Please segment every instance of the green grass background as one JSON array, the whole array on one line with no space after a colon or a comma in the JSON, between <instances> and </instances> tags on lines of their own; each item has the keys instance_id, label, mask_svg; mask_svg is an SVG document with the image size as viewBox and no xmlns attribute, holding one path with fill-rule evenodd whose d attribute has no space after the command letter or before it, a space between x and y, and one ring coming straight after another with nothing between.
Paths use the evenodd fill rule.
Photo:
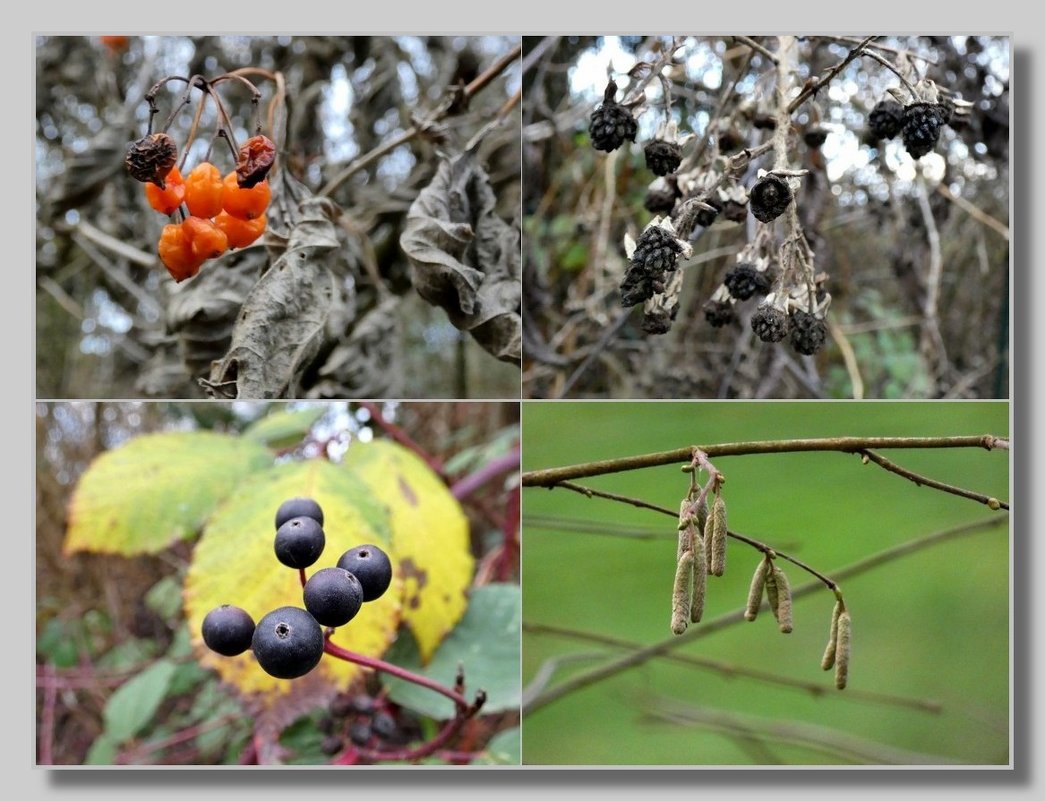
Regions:
<instances>
[{"instance_id":1,"label":"green grass background","mask_svg":"<svg viewBox=\"0 0 1045 801\"><path fill-rule=\"evenodd\" d=\"M853 650L848 691L834 690L832 673L819 669L834 598L826 588L795 602L793 634L782 636L768 613L673 650L819 684L826 691L821 695L655 659L584 688L523 717L524 764L646 765L859 764L867 759L815 749L769 732L760 722L811 725L832 730L828 743L846 738L976 765L1005 765L1009 762L1010 546L1007 516L970 500L922 487L844 453L807 453L720 458L713 463L724 473L730 527L799 558L827 575L882 549L961 524L1001 515L1002 525L897 559L841 584L853 619ZM546 403L523 403L523 471L713 443L795 437L1008 435L1009 404L997 402L846 403ZM670 600L676 552L674 522L664 515L559 489L523 488L523 619L648 644L669 638ZM949 449L885 451L892 461L931 477L1008 500L1009 452ZM598 645L523 629L523 682L526 687L547 659L572 655L555 673L550 685L622 653ZM676 465L579 480L583 484L677 509L689 481ZM705 621L743 606L758 553L731 539L725 577L709 579ZM648 714L659 703L676 710L695 708L756 720L745 736L724 735L705 726L664 722ZM534 521L537 516L663 532L663 539L642 540L573 531ZM940 702L940 713L859 700L854 689ZM811 577L782 561L794 587Z\"/></svg>"}]
</instances>

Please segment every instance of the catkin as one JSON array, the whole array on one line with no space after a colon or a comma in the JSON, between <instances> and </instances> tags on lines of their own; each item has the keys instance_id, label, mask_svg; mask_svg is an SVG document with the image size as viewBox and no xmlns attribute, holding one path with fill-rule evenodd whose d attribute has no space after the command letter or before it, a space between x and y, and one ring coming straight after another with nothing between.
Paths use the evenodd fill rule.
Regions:
<instances>
[{"instance_id":1,"label":"catkin","mask_svg":"<svg viewBox=\"0 0 1045 801\"><path fill-rule=\"evenodd\" d=\"M752 578L747 603L744 614L746 621L754 621L757 617L758 612L761 605L766 582L768 564L767 560L763 559L758 564Z\"/></svg>"},{"instance_id":2,"label":"catkin","mask_svg":"<svg viewBox=\"0 0 1045 801\"><path fill-rule=\"evenodd\" d=\"M704 539L709 543L710 557L710 574L717 576L722 576L725 570L726 558L726 546L728 529L725 503L721 496L717 496L709 520L711 536Z\"/></svg>"},{"instance_id":3,"label":"catkin","mask_svg":"<svg viewBox=\"0 0 1045 801\"><path fill-rule=\"evenodd\" d=\"M838 620L842 609L842 605L841 601L836 601L832 614L828 642L822 659L821 666L824 671L829 670L835 665L836 656Z\"/></svg>"},{"instance_id":4,"label":"catkin","mask_svg":"<svg viewBox=\"0 0 1045 801\"><path fill-rule=\"evenodd\" d=\"M707 580L706 545L704 540L697 534L694 538L693 569L693 594L690 612L690 622L696 623L700 621L704 610Z\"/></svg>"},{"instance_id":5,"label":"catkin","mask_svg":"<svg viewBox=\"0 0 1045 801\"><path fill-rule=\"evenodd\" d=\"M677 561L681 560L683 552L689 549L690 545L690 529L692 525L692 518L689 513L689 502L688 498L684 498L681 503L680 508L678 528Z\"/></svg>"},{"instance_id":6,"label":"catkin","mask_svg":"<svg viewBox=\"0 0 1045 801\"><path fill-rule=\"evenodd\" d=\"M775 572L776 574L775 566L771 560L767 557L768 564L767 566L765 586L766 586L766 594L772 614L778 619L778 612L779 598Z\"/></svg>"},{"instance_id":7,"label":"catkin","mask_svg":"<svg viewBox=\"0 0 1045 801\"><path fill-rule=\"evenodd\" d=\"M787 634L793 631L792 611L792 597L789 581L783 570L775 565L773 567L774 584L776 588L777 600L776 617L778 621L780 632Z\"/></svg>"},{"instance_id":8,"label":"catkin","mask_svg":"<svg viewBox=\"0 0 1045 801\"><path fill-rule=\"evenodd\" d=\"M835 668L835 685L840 690L847 686L848 670L851 648L851 622L849 612L844 610L839 613L837 624L837 634Z\"/></svg>"},{"instance_id":9,"label":"catkin","mask_svg":"<svg viewBox=\"0 0 1045 801\"><path fill-rule=\"evenodd\" d=\"M693 552L687 549L678 561L674 583L672 605L671 629L674 634L681 635L687 628L691 612L693 576Z\"/></svg>"}]
</instances>

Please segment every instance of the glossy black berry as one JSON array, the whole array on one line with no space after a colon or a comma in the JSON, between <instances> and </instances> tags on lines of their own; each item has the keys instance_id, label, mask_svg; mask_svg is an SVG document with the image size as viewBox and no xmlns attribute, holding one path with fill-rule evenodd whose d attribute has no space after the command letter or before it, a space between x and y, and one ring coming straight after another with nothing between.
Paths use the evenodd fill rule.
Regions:
<instances>
[{"instance_id":1,"label":"glossy black berry","mask_svg":"<svg viewBox=\"0 0 1045 801\"><path fill-rule=\"evenodd\" d=\"M912 158L918 159L932 151L938 140L945 117L945 111L939 104L931 103L915 103L904 107L902 135L905 147Z\"/></svg>"},{"instance_id":2,"label":"glossy black berry","mask_svg":"<svg viewBox=\"0 0 1045 801\"><path fill-rule=\"evenodd\" d=\"M320 625L306 610L290 606L277 609L264 616L256 626L252 641L252 649L259 664L265 672L277 678L290 679L305 675L317 666L324 651L324 638Z\"/></svg>"},{"instance_id":3,"label":"glossy black berry","mask_svg":"<svg viewBox=\"0 0 1045 801\"><path fill-rule=\"evenodd\" d=\"M650 142L645 146L644 150L646 165L655 175L662 176L675 172L681 164L681 148L675 143L657 139Z\"/></svg>"},{"instance_id":4,"label":"glossy black berry","mask_svg":"<svg viewBox=\"0 0 1045 801\"><path fill-rule=\"evenodd\" d=\"M869 118L870 129L878 139L892 139L902 130L903 122L903 108L897 101L886 99L878 102L870 113Z\"/></svg>"},{"instance_id":5,"label":"glossy black berry","mask_svg":"<svg viewBox=\"0 0 1045 801\"><path fill-rule=\"evenodd\" d=\"M392 566L388 555L377 546L370 544L355 547L344 553L338 561L337 566L353 574L357 578L362 589L364 602L372 601L380 597L389 587L392 577Z\"/></svg>"},{"instance_id":6,"label":"glossy black berry","mask_svg":"<svg viewBox=\"0 0 1045 801\"><path fill-rule=\"evenodd\" d=\"M822 347L826 339L826 325L822 319L801 309L791 311L789 330L789 340L793 348L799 353L806 355L813 355Z\"/></svg>"},{"instance_id":7,"label":"glossy black berry","mask_svg":"<svg viewBox=\"0 0 1045 801\"><path fill-rule=\"evenodd\" d=\"M732 322L735 318L733 306L730 302L726 301L709 300L704 304L703 309L707 322L714 327L722 327Z\"/></svg>"},{"instance_id":8,"label":"glossy black berry","mask_svg":"<svg viewBox=\"0 0 1045 801\"><path fill-rule=\"evenodd\" d=\"M277 531L274 544L275 554L281 563L293 568L307 568L316 562L322 553L325 546L325 535L321 526L316 520L310 517L296 517L286 521Z\"/></svg>"},{"instance_id":9,"label":"glossy black berry","mask_svg":"<svg viewBox=\"0 0 1045 801\"><path fill-rule=\"evenodd\" d=\"M758 271L756 267L750 264L740 263L728 271L724 279L725 284L731 296L739 300L746 300L756 295L766 296L770 289L770 281L765 273Z\"/></svg>"},{"instance_id":10,"label":"glossy black berry","mask_svg":"<svg viewBox=\"0 0 1045 801\"><path fill-rule=\"evenodd\" d=\"M787 180L780 176L770 173L759 179L751 189L749 203L752 213L759 222L767 223L772 221L781 215L793 200L793 194Z\"/></svg>"},{"instance_id":11,"label":"glossy black berry","mask_svg":"<svg viewBox=\"0 0 1045 801\"><path fill-rule=\"evenodd\" d=\"M751 328L758 338L764 342L778 342L784 339L788 332L788 315L782 310L770 305L760 305L753 314L751 320Z\"/></svg>"},{"instance_id":12,"label":"glossy black berry","mask_svg":"<svg viewBox=\"0 0 1045 801\"><path fill-rule=\"evenodd\" d=\"M246 611L238 607L226 604L211 610L204 619L202 626L202 636L207 647L223 656L235 656L244 652L250 648L255 626L253 619Z\"/></svg>"},{"instance_id":13,"label":"glossy black berry","mask_svg":"<svg viewBox=\"0 0 1045 801\"><path fill-rule=\"evenodd\" d=\"M618 149L626 140L634 142L637 134L637 123L630 111L626 108L616 103L615 98L617 87L614 81L610 81L606 88L603 103L592 113L589 124L589 133L593 146L598 150L608 152Z\"/></svg>"},{"instance_id":14,"label":"glossy black berry","mask_svg":"<svg viewBox=\"0 0 1045 801\"><path fill-rule=\"evenodd\" d=\"M359 581L355 575L339 567L320 569L307 580L303 592L305 608L323 626L335 627L343 625L355 617L363 603L363 591Z\"/></svg>"},{"instance_id":15,"label":"glossy black berry","mask_svg":"<svg viewBox=\"0 0 1045 801\"><path fill-rule=\"evenodd\" d=\"M276 513L275 526L277 530L290 519L298 517L309 517L315 520L322 526L324 522L323 511L317 502L310 498L304 497L297 497L286 500L282 503Z\"/></svg>"}]
</instances>

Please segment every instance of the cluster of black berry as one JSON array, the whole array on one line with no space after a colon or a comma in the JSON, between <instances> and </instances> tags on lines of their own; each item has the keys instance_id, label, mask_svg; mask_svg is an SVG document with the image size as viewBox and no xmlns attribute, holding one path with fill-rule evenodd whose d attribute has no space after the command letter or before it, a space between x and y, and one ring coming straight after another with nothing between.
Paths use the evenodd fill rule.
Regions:
<instances>
[{"instance_id":1,"label":"cluster of black berry","mask_svg":"<svg viewBox=\"0 0 1045 801\"><path fill-rule=\"evenodd\" d=\"M822 300L813 312L808 311L786 298L782 298L771 293L758 307L751 318L751 328L758 338L766 343L779 342L787 338L792 348L797 352L804 355L814 355L826 342L827 329L824 317L827 303Z\"/></svg>"},{"instance_id":2,"label":"cluster of black berry","mask_svg":"<svg viewBox=\"0 0 1045 801\"><path fill-rule=\"evenodd\" d=\"M871 133L878 139L892 139L901 134L905 148L914 159L918 159L932 151L938 142L942 127L951 123L955 113L965 113L970 104L953 98L931 81L923 80L914 87L913 96L904 106L892 99L881 99L870 112L868 120Z\"/></svg>"},{"instance_id":3,"label":"cluster of black berry","mask_svg":"<svg viewBox=\"0 0 1045 801\"><path fill-rule=\"evenodd\" d=\"M303 591L304 608L285 606L268 613L256 625L250 615L241 608L226 604L209 612L201 625L204 643L212 650L225 656L237 656L250 648L263 670L276 678L291 679L305 675L317 666L323 654L325 639L322 627L336 627L346 624L356 616L362 605L383 595L392 581L392 566L388 555L374 544L355 546L340 556L336 567L320 569L306 581ZM277 559L286 566L302 570L316 563L324 549L323 510L313 499L299 497L284 501L276 511L274 548Z\"/></svg>"},{"instance_id":4,"label":"cluster of black berry","mask_svg":"<svg viewBox=\"0 0 1045 801\"><path fill-rule=\"evenodd\" d=\"M395 706L383 694L373 695L363 692L354 694L341 692L330 703L328 713L318 720L317 727L325 734L321 747L324 753L331 755L338 753L349 743L360 748L376 748L384 746L400 746L423 735L418 721L405 710Z\"/></svg>"}]
</instances>

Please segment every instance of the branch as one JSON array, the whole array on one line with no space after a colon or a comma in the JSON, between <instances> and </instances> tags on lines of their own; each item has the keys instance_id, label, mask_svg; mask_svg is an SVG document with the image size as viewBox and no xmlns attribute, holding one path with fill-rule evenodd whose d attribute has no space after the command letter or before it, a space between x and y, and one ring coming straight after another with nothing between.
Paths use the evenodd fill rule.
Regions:
<instances>
[{"instance_id":1,"label":"branch","mask_svg":"<svg viewBox=\"0 0 1045 801\"><path fill-rule=\"evenodd\" d=\"M872 461L887 470L910 480L920 486L924 485L959 496L975 500L994 510L1002 509L1009 510L1009 504L993 497L967 490L926 477L898 465L871 450L865 450L860 452L865 459Z\"/></svg>"},{"instance_id":2,"label":"branch","mask_svg":"<svg viewBox=\"0 0 1045 801\"><path fill-rule=\"evenodd\" d=\"M566 480L674 464L686 464L691 460L693 447L698 447L710 457L821 451L856 453L870 448L879 449L901 448L922 449L975 447L990 450L996 448L1009 449L1008 438L988 435L933 437L847 437L754 441L693 446L636 456L597 461L562 467L522 473L522 486L552 487Z\"/></svg>"},{"instance_id":3,"label":"branch","mask_svg":"<svg viewBox=\"0 0 1045 801\"><path fill-rule=\"evenodd\" d=\"M508 453L490 461L472 473L451 485L450 490L454 498L460 501L468 497L488 482L517 468L520 463L520 449L517 445Z\"/></svg>"},{"instance_id":4,"label":"branch","mask_svg":"<svg viewBox=\"0 0 1045 801\"><path fill-rule=\"evenodd\" d=\"M567 695L573 691L592 685L626 670L642 664L655 657L663 655L678 647L711 634L745 620L743 609L738 609L699 626L691 628L685 633L640 649L603 666L574 676L527 703L523 703L522 712L524 716ZM849 565L834 573L839 580L862 574L882 564L931 546L997 526L1000 522L997 517L937 532L884 550ZM791 599L796 600L818 589L820 584L810 582L793 590Z\"/></svg>"},{"instance_id":5,"label":"branch","mask_svg":"<svg viewBox=\"0 0 1045 801\"><path fill-rule=\"evenodd\" d=\"M827 84L850 63L865 50L875 37L871 36L866 38L850 51L844 59L827 73L824 78L813 78L807 82L800 93L789 105L787 109L789 113L794 111L809 97L813 95Z\"/></svg>"}]
</instances>

